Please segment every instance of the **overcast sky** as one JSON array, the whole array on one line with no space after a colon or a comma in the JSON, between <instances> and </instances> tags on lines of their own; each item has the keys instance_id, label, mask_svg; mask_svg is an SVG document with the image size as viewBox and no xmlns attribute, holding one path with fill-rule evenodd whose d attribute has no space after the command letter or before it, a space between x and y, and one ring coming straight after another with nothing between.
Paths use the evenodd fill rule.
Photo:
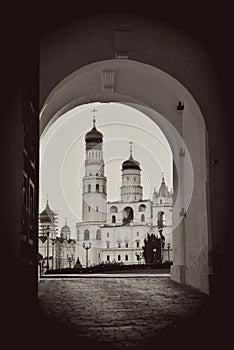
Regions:
<instances>
[{"instance_id":1,"label":"overcast sky","mask_svg":"<svg viewBox=\"0 0 234 350\"><path fill-rule=\"evenodd\" d=\"M42 138L40 148L40 197L39 208L40 212L45 208L47 194L51 209L58 213L58 224L59 232L65 221L66 216L68 220L68 224L71 228L73 238L75 238L75 223L81 221L82 195L82 178L84 174L85 148L84 136L92 127L93 114L91 110L96 109L96 127L103 135L103 147L105 166L105 174L107 178L107 200L111 201L120 199L121 171L121 165L129 156L129 142L133 141L133 156L140 164L142 172L143 199L152 199L153 187L159 188L163 171L169 190L172 186L172 156L170 147L164 135L156 124L144 114L128 106L117 103L94 103L77 107L66 113L53 124Z\"/></svg>"}]
</instances>

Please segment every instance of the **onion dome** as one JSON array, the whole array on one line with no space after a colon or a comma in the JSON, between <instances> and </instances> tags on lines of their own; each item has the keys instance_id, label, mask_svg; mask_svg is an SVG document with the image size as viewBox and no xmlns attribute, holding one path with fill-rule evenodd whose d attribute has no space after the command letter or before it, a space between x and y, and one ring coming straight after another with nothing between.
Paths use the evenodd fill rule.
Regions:
<instances>
[{"instance_id":1,"label":"onion dome","mask_svg":"<svg viewBox=\"0 0 234 350\"><path fill-rule=\"evenodd\" d=\"M70 227L66 225L62 227L61 230L62 233L68 233L69 232L70 234Z\"/></svg>"},{"instance_id":2,"label":"onion dome","mask_svg":"<svg viewBox=\"0 0 234 350\"><path fill-rule=\"evenodd\" d=\"M103 139L103 137L102 133L97 130L95 125L96 121L94 116L93 121L93 127L85 136L85 142L88 143L102 143Z\"/></svg>"},{"instance_id":3,"label":"onion dome","mask_svg":"<svg viewBox=\"0 0 234 350\"><path fill-rule=\"evenodd\" d=\"M122 170L131 169L141 170L140 167L140 163L133 158L132 153L132 142L130 142L130 155L128 160L127 160L122 163Z\"/></svg>"},{"instance_id":4,"label":"onion dome","mask_svg":"<svg viewBox=\"0 0 234 350\"><path fill-rule=\"evenodd\" d=\"M129 157L129 159L123 162L122 165L122 170L129 169L134 169L141 170L140 167L139 162L133 159L133 157Z\"/></svg>"},{"instance_id":5,"label":"onion dome","mask_svg":"<svg viewBox=\"0 0 234 350\"><path fill-rule=\"evenodd\" d=\"M71 234L71 232L70 228L67 224L67 218L65 224L61 229L61 232L60 237L62 238L69 239Z\"/></svg>"}]
</instances>

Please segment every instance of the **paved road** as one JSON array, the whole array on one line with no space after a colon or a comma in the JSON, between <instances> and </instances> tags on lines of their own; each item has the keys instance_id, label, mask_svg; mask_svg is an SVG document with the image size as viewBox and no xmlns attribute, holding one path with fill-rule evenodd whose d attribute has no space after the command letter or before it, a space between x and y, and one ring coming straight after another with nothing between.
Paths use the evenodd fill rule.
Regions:
<instances>
[{"instance_id":1,"label":"paved road","mask_svg":"<svg viewBox=\"0 0 234 350\"><path fill-rule=\"evenodd\" d=\"M79 349L89 345L93 348L142 348L150 344L159 345L168 348L172 341L179 341L184 336L184 332L194 333L194 327L199 327L199 318L202 312L206 298L203 294L191 288L179 285L168 278L144 278L92 278L84 279L74 278L43 280L39 283L39 316L42 339L47 337L47 341L41 340L43 348L47 344L59 345L63 348L68 346L74 348L74 344L79 345Z\"/></svg>"}]
</instances>

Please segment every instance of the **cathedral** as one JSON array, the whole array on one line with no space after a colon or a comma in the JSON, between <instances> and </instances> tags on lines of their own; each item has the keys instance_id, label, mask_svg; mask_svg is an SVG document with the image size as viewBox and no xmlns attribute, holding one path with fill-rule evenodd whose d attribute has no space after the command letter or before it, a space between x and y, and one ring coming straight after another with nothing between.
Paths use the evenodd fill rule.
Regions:
<instances>
[{"instance_id":1,"label":"cathedral","mask_svg":"<svg viewBox=\"0 0 234 350\"><path fill-rule=\"evenodd\" d=\"M65 224L61 229L59 236L57 236L57 214L51 209L47 200L45 209L39 214L39 221L38 252L43 266L41 268L41 274L48 270L69 268L73 268L75 264L76 248L76 241L73 239L71 239L71 230L67 223L67 218Z\"/></svg>"},{"instance_id":2,"label":"cathedral","mask_svg":"<svg viewBox=\"0 0 234 350\"><path fill-rule=\"evenodd\" d=\"M132 142L130 142L130 151L129 158L122 163L122 182L120 190L120 199L112 202L107 201L107 178L105 175L105 166L103 154L103 136L101 132L97 130L95 116L93 122L93 127L85 136L85 146L86 150L85 167L85 173L82 180L83 184L82 203L82 221L76 224L77 242L77 256L80 259L82 266L91 266L103 263L111 263L115 262L127 264L131 264L144 263L143 252L144 241L148 234L155 234L156 237L160 237L159 233L162 233L164 238L162 249L162 261L172 261L172 224L173 192L169 191L165 181L164 175L162 173L162 181L158 192L155 187L151 199L145 199L143 196L143 188L141 185L141 170L140 163L133 156Z\"/></svg>"}]
</instances>

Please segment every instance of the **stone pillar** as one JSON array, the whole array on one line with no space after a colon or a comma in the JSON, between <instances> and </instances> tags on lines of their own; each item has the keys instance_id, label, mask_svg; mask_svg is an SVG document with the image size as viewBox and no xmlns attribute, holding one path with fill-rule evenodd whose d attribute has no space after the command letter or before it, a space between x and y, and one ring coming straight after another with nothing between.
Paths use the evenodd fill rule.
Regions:
<instances>
[{"instance_id":1,"label":"stone pillar","mask_svg":"<svg viewBox=\"0 0 234 350\"><path fill-rule=\"evenodd\" d=\"M181 283L185 283L185 235L184 218L174 230L173 233L173 264L171 268L171 279ZM173 179L174 197L174 201L179 200L179 204L182 204L181 197L181 193L178 193L178 187L179 181L178 176L175 165L173 163ZM172 224L178 220L178 216L182 215L182 212L178 212L178 208L182 206L179 205L174 208L173 215L173 220Z\"/></svg>"}]
</instances>

